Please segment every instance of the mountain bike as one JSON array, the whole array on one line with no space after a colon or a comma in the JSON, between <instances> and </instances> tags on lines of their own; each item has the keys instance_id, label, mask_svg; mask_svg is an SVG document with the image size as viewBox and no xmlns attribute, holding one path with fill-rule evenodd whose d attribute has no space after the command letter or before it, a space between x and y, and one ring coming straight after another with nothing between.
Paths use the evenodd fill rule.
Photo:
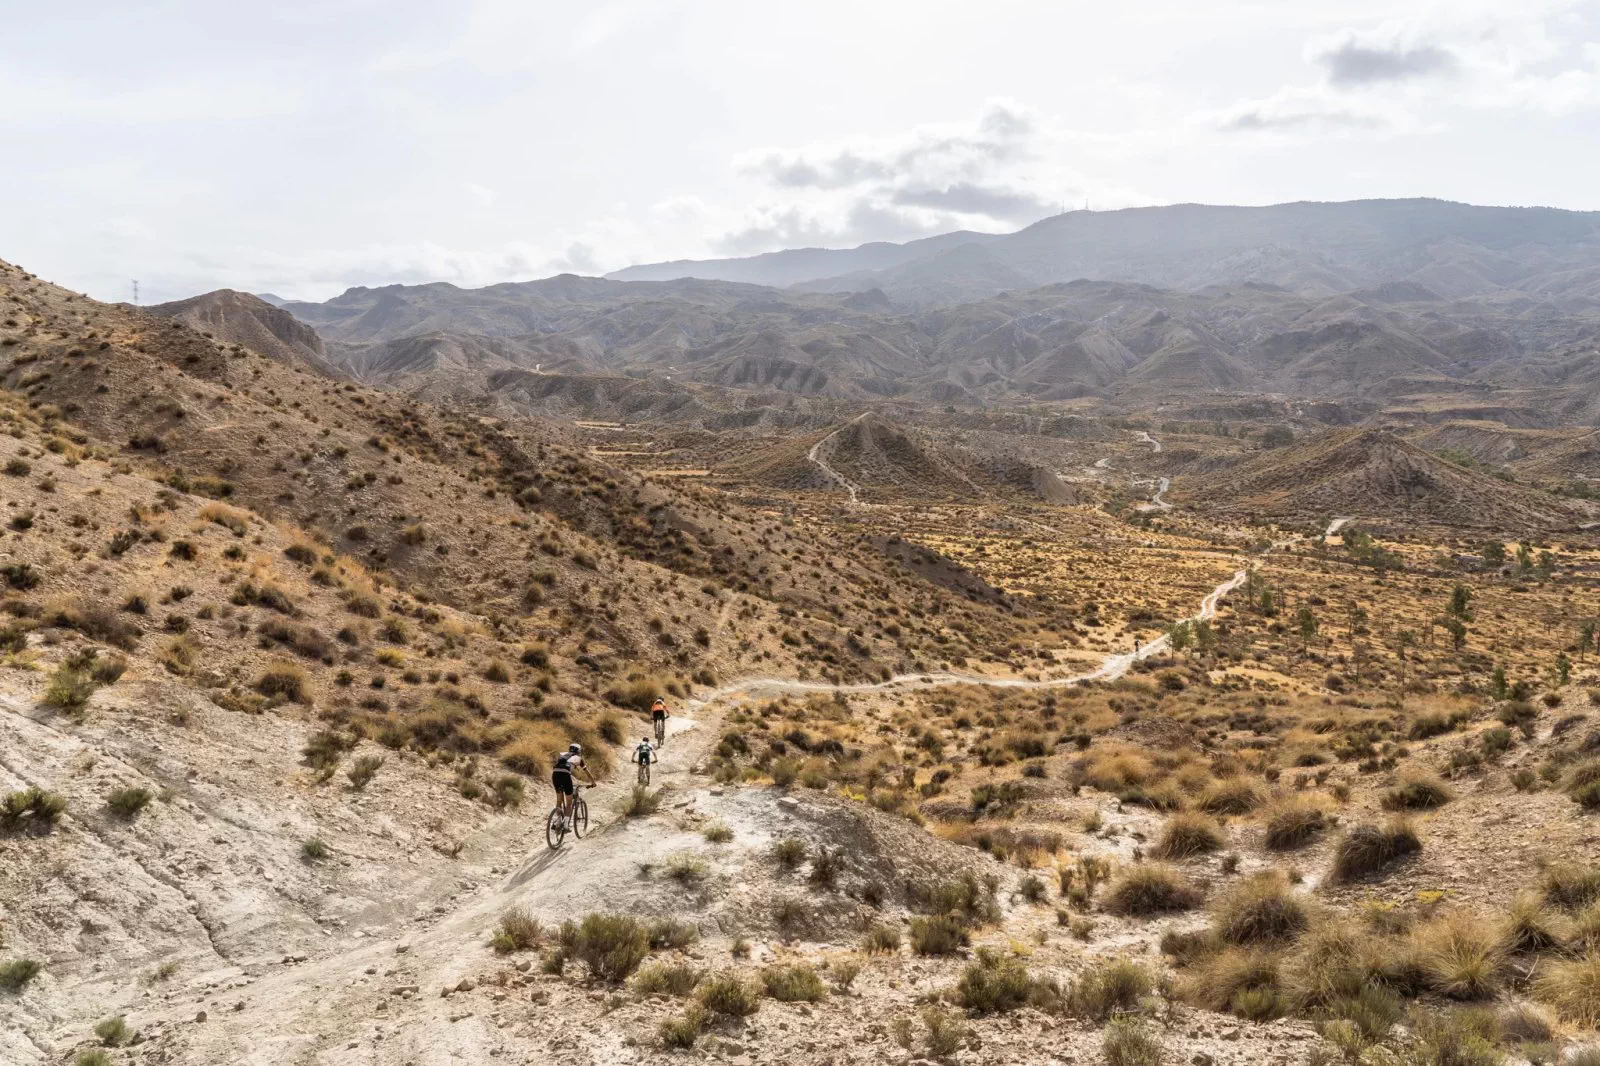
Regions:
<instances>
[{"instance_id":1,"label":"mountain bike","mask_svg":"<svg viewBox=\"0 0 1600 1066\"><path fill-rule=\"evenodd\" d=\"M546 828L547 844L549 848L556 849L561 846L567 833L571 832L576 839L581 839L588 828L588 806L581 793L589 786L575 784L572 814L569 818L563 814L559 799L548 815Z\"/></svg>"},{"instance_id":2,"label":"mountain bike","mask_svg":"<svg viewBox=\"0 0 1600 1066\"><path fill-rule=\"evenodd\" d=\"M649 785L651 778L650 761L641 760L638 765L637 780L640 785Z\"/></svg>"},{"instance_id":3,"label":"mountain bike","mask_svg":"<svg viewBox=\"0 0 1600 1066\"><path fill-rule=\"evenodd\" d=\"M656 741L656 745L658 748L664 744L666 719L664 718L654 719L654 729Z\"/></svg>"}]
</instances>

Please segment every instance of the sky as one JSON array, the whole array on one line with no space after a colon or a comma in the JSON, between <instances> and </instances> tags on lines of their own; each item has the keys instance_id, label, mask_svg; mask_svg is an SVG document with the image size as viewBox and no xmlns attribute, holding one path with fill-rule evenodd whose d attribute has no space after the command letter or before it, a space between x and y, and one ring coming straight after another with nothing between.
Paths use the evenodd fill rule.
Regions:
<instances>
[{"instance_id":1,"label":"sky","mask_svg":"<svg viewBox=\"0 0 1600 1066\"><path fill-rule=\"evenodd\" d=\"M1208 0L1126 0L1122 3L900 0L767 4L736 0L431 0L289 0L249 5L181 0L9 5L0 96L0 258L99 299L165 301L222 287L322 300L353 286L442 281L469 287L567 272L594 274L635 263L913 238L956 229L1009 232L1065 208L1111 209L1179 202L1246 204L1424 195L1477 203L1600 209L1600 0Z\"/></svg>"}]
</instances>

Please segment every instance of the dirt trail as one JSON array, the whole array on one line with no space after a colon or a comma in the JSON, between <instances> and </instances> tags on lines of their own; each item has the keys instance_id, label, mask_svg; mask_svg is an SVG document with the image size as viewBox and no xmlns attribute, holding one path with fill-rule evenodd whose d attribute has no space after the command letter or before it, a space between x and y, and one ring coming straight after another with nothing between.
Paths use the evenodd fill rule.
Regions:
<instances>
[{"instance_id":1,"label":"dirt trail","mask_svg":"<svg viewBox=\"0 0 1600 1066\"><path fill-rule=\"evenodd\" d=\"M849 503L853 506L863 507L872 505L865 504L860 500L858 487L829 465L820 455L821 449L841 432L865 419L871 412L865 412L841 426L814 444L808 453L808 459L818 467L825 475L845 489L849 495Z\"/></svg>"}]
</instances>

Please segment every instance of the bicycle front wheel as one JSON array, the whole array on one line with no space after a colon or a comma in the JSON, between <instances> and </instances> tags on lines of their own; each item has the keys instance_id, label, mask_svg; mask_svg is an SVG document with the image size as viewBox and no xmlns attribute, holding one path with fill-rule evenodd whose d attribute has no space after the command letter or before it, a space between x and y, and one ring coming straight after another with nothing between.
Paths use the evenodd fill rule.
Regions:
<instances>
[{"instance_id":1,"label":"bicycle front wheel","mask_svg":"<svg viewBox=\"0 0 1600 1066\"><path fill-rule=\"evenodd\" d=\"M548 848L555 849L560 848L566 833L566 826L561 816L559 807L552 809L547 818L546 831Z\"/></svg>"},{"instance_id":2,"label":"bicycle front wheel","mask_svg":"<svg viewBox=\"0 0 1600 1066\"><path fill-rule=\"evenodd\" d=\"M588 830L588 807L585 800L579 797L576 801L572 822L572 829L576 838L581 839Z\"/></svg>"}]
</instances>

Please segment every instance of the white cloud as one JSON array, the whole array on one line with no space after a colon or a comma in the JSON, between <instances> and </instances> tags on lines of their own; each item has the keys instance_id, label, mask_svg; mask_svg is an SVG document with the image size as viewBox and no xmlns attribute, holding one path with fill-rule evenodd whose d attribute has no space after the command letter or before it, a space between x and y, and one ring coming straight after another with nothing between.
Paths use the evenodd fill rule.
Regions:
<instances>
[{"instance_id":1,"label":"white cloud","mask_svg":"<svg viewBox=\"0 0 1600 1066\"><path fill-rule=\"evenodd\" d=\"M723 253L743 254L799 244L837 246L873 241L901 241L955 229L1008 230L1025 225L1090 195L1100 206L1125 206L1149 201L1136 192L1089 179L1069 163L1079 138L1032 109L1013 100L991 99L968 121L924 125L899 133L783 149L767 148L745 153L735 160L736 170L765 184L768 198L756 203L711 241Z\"/></svg>"}]
</instances>

